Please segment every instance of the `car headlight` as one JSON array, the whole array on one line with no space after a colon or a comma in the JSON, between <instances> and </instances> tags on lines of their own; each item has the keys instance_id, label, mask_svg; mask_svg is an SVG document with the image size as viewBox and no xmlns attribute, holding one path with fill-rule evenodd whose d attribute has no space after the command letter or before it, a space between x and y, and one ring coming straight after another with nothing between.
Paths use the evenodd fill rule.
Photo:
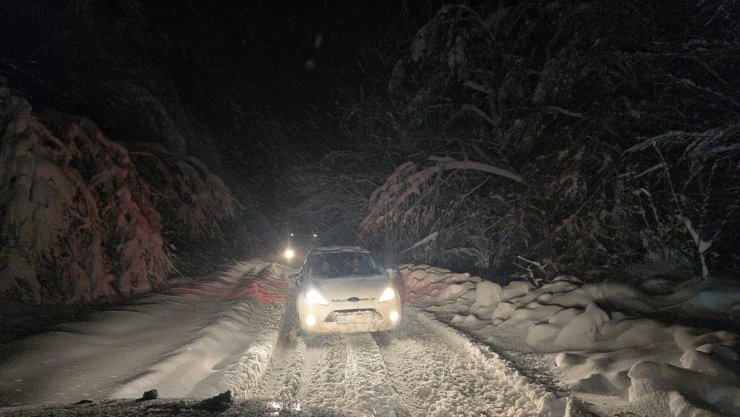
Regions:
<instances>
[{"instance_id":1,"label":"car headlight","mask_svg":"<svg viewBox=\"0 0 740 417\"><path fill-rule=\"evenodd\" d=\"M396 293L391 287L387 287L381 295L378 300L380 302L388 301L393 299L396 295Z\"/></svg>"},{"instance_id":2,"label":"car headlight","mask_svg":"<svg viewBox=\"0 0 740 417\"><path fill-rule=\"evenodd\" d=\"M284 257L289 260L293 258L295 256L295 252L291 249L286 249L284 253Z\"/></svg>"},{"instance_id":3,"label":"car headlight","mask_svg":"<svg viewBox=\"0 0 740 417\"><path fill-rule=\"evenodd\" d=\"M310 305L319 304L324 305L328 305L328 303L326 299L325 299L316 291L311 290L306 293L305 296L306 299Z\"/></svg>"}]
</instances>

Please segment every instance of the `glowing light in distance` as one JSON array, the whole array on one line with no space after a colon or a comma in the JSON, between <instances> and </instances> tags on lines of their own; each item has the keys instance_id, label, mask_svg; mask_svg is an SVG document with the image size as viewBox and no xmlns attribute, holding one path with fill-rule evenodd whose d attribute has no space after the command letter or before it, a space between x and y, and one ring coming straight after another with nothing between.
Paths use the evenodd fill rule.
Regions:
<instances>
[{"instance_id":1,"label":"glowing light in distance","mask_svg":"<svg viewBox=\"0 0 740 417\"><path fill-rule=\"evenodd\" d=\"M317 322L316 318L314 316L310 315L306 318L306 324L310 327L314 326Z\"/></svg>"},{"instance_id":2,"label":"glowing light in distance","mask_svg":"<svg viewBox=\"0 0 740 417\"><path fill-rule=\"evenodd\" d=\"M284 253L285 258L287 259L291 259L295 256L295 252L291 249L286 249Z\"/></svg>"},{"instance_id":3,"label":"glowing light in distance","mask_svg":"<svg viewBox=\"0 0 740 417\"><path fill-rule=\"evenodd\" d=\"M392 321L397 321L400 317L398 312L394 311L392 311L390 315L391 322Z\"/></svg>"}]
</instances>

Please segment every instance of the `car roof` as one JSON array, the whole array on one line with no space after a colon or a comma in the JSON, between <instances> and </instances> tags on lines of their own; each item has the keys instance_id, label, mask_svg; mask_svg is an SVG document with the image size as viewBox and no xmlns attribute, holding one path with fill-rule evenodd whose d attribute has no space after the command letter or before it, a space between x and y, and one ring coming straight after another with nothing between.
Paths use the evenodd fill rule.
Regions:
<instances>
[{"instance_id":1,"label":"car roof","mask_svg":"<svg viewBox=\"0 0 740 417\"><path fill-rule=\"evenodd\" d=\"M370 253L368 250L358 246L326 246L312 249L309 253L309 255L317 254L322 253L340 253L344 252L351 253Z\"/></svg>"}]
</instances>

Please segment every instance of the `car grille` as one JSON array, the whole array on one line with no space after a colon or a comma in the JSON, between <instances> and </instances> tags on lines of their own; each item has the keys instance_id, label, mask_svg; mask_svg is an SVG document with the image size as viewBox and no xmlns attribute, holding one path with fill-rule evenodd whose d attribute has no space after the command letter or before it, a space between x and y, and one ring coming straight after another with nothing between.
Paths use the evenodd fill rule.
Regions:
<instances>
[{"instance_id":1,"label":"car grille","mask_svg":"<svg viewBox=\"0 0 740 417\"><path fill-rule=\"evenodd\" d=\"M366 298L352 297L348 297L350 298L338 299L333 299L330 301L335 302L354 302L367 301L374 300L374 298Z\"/></svg>"}]
</instances>

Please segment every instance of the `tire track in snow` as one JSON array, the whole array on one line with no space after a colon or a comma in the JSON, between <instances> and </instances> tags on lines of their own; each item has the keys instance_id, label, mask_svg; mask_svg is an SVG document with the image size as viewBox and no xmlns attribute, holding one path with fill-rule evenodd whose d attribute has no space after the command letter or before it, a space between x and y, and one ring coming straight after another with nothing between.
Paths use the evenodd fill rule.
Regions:
<instances>
[{"instance_id":1,"label":"tire track in snow","mask_svg":"<svg viewBox=\"0 0 740 417\"><path fill-rule=\"evenodd\" d=\"M255 391L253 398L271 400L289 408L296 408L295 405L297 403L298 391L301 385L302 372L305 358L306 346L302 340L296 340L293 345L287 348L283 347L279 347L274 354L269 368L263 377L258 390Z\"/></svg>"},{"instance_id":2,"label":"tire track in snow","mask_svg":"<svg viewBox=\"0 0 740 417\"><path fill-rule=\"evenodd\" d=\"M297 335L298 324L293 301L295 288L291 287L290 295L285 305L279 330L262 329L257 337L266 342L252 344L253 349L232 367L228 386L237 396L275 400L288 407L297 405L337 411L347 415L400 416L495 416L501 415L551 417L574 417L580 415L567 398L560 398L520 374L512 365L485 346L474 341L460 332L415 307L406 305L402 326L392 334L360 334L301 337Z\"/></svg>"},{"instance_id":3,"label":"tire track in snow","mask_svg":"<svg viewBox=\"0 0 740 417\"><path fill-rule=\"evenodd\" d=\"M442 340L432 338L434 332L410 314L406 307L405 321L395 338L378 337L380 348L390 374L390 381L416 416L453 415L460 416L471 415L488 415L492 410L487 409L476 396L471 393L470 359L464 352L456 351Z\"/></svg>"},{"instance_id":4,"label":"tire track in snow","mask_svg":"<svg viewBox=\"0 0 740 417\"><path fill-rule=\"evenodd\" d=\"M248 398L252 392L258 387L258 384L268 367L279 338L279 320L273 316L272 320L268 320L262 323L260 327L262 330L249 346L244 354L240 357L236 363L227 367L225 375L222 380L217 386L217 391L222 392L226 390L231 390L233 398Z\"/></svg>"},{"instance_id":5,"label":"tire track in snow","mask_svg":"<svg viewBox=\"0 0 740 417\"><path fill-rule=\"evenodd\" d=\"M389 371L394 388L398 391L416 416L478 416L485 415L548 416L578 416L568 399L560 398L529 381L504 360L484 346L477 344L455 330L411 306L406 306L404 321L395 338L378 337L380 349Z\"/></svg>"},{"instance_id":6,"label":"tire track in snow","mask_svg":"<svg viewBox=\"0 0 740 417\"><path fill-rule=\"evenodd\" d=\"M347 364L345 370L345 391L344 400L346 409L357 412L362 415L385 416L406 416L410 414L403 404L401 396L396 393L389 382L389 374L379 348L370 333L347 336L343 339L347 347Z\"/></svg>"},{"instance_id":7,"label":"tire track in snow","mask_svg":"<svg viewBox=\"0 0 740 417\"><path fill-rule=\"evenodd\" d=\"M252 397L258 392L262 386L263 379L273 360L281 339L285 339L289 329L289 321L292 309L286 298L286 292L291 295L291 291L284 273L276 273L266 267L255 273L252 279L242 281L246 290L266 311L261 322L253 330L257 330L252 334L244 334L245 338L250 337L255 337L243 355L237 362L227 367L225 375L217 385L219 393L229 389L235 398L242 399ZM276 269L276 264L272 264L272 269Z\"/></svg>"},{"instance_id":8,"label":"tire track in snow","mask_svg":"<svg viewBox=\"0 0 740 417\"><path fill-rule=\"evenodd\" d=\"M258 388L251 397L259 399L270 399L283 404L291 404L295 401L300 384L305 359L306 347L304 340L297 336L297 316L295 311L294 302L289 301L286 307L279 339L274 353L271 358L269 367L263 376ZM290 291L290 295L293 295L294 291Z\"/></svg>"},{"instance_id":9,"label":"tire track in snow","mask_svg":"<svg viewBox=\"0 0 740 417\"><path fill-rule=\"evenodd\" d=\"M288 365L288 369L293 369L293 372L287 372L284 379L282 381L282 385L278 392L277 399L282 402L287 403L293 403L296 399L301 379L306 347L305 343L301 340L299 340L294 351L294 355Z\"/></svg>"},{"instance_id":10,"label":"tire track in snow","mask_svg":"<svg viewBox=\"0 0 740 417\"><path fill-rule=\"evenodd\" d=\"M298 400L303 404L321 409L341 410L345 408L344 397L345 392L344 377L347 358L346 347L339 336L326 336L324 337L307 337L305 358L298 395Z\"/></svg>"}]
</instances>

